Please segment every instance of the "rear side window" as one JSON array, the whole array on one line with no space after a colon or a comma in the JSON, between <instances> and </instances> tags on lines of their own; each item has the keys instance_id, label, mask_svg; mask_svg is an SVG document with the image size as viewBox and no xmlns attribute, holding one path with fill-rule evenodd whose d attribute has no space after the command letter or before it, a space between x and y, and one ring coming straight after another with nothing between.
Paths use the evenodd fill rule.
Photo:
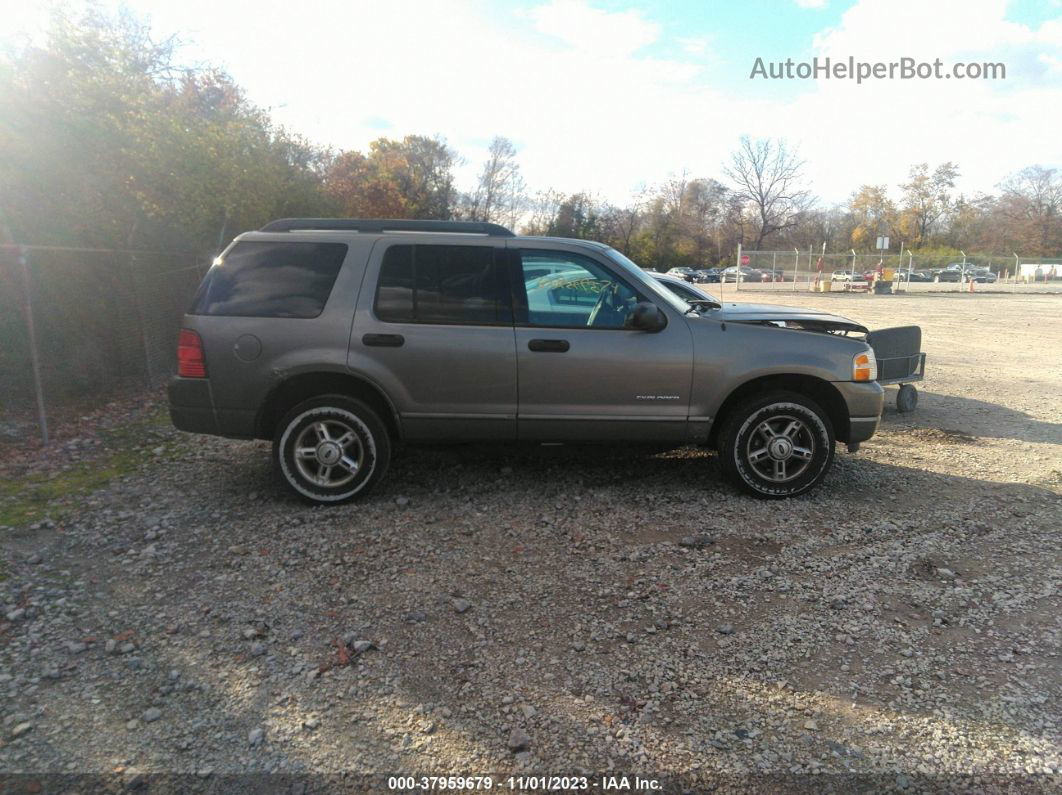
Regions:
<instances>
[{"instance_id":1,"label":"rear side window","mask_svg":"<svg viewBox=\"0 0 1062 795\"><path fill-rule=\"evenodd\" d=\"M508 283L501 261L496 262L494 247L447 245L393 245L385 252L379 277L374 311L380 320L387 322L482 325L512 324L512 314Z\"/></svg>"},{"instance_id":2,"label":"rear side window","mask_svg":"<svg viewBox=\"0 0 1062 795\"><path fill-rule=\"evenodd\" d=\"M194 301L190 314L232 316L306 318L317 317L323 311L347 252L347 245L338 243L281 242L239 242L207 274Z\"/></svg>"}]
</instances>

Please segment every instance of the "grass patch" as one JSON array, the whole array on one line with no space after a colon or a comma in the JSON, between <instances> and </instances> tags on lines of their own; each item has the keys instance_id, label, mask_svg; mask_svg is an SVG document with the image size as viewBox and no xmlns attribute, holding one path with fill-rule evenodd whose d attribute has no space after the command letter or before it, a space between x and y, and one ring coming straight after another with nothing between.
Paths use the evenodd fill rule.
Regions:
<instances>
[{"instance_id":1,"label":"grass patch","mask_svg":"<svg viewBox=\"0 0 1062 795\"><path fill-rule=\"evenodd\" d=\"M147 460L154 460L155 456L144 452L143 448L153 449L161 446L169 451L173 446L159 438L158 430L169 424L165 410L160 406L135 421L119 427L103 431L100 435L104 445L100 455L92 460L81 462L66 470L49 474L35 474L20 478L0 481L0 525L16 528L35 523L47 517L57 521L75 507L72 498L83 496L104 487L113 479L134 471Z\"/></svg>"}]
</instances>

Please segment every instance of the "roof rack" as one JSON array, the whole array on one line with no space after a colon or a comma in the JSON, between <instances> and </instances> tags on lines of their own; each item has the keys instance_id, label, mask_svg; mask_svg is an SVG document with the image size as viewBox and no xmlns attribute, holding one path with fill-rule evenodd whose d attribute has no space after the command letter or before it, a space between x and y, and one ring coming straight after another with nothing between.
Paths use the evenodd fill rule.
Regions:
<instances>
[{"instance_id":1,"label":"roof rack","mask_svg":"<svg viewBox=\"0 0 1062 795\"><path fill-rule=\"evenodd\" d=\"M378 219L301 218L286 218L272 221L261 228L262 232L285 232L299 230L336 230L369 233L402 232L475 234L496 237L514 237L513 232L498 224L482 222L394 219L396 220Z\"/></svg>"}]
</instances>

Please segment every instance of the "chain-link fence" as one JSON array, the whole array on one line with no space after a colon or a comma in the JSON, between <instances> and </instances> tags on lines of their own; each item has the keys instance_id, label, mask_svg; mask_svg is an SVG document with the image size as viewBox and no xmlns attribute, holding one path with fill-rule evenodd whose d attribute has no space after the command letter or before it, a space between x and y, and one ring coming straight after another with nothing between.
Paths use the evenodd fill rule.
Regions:
<instances>
[{"instance_id":1,"label":"chain-link fence","mask_svg":"<svg viewBox=\"0 0 1062 795\"><path fill-rule=\"evenodd\" d=\"M36 246L5 246L0 253L0 438L18 440L36 428L47 438L47 417L96 406L122 391L155 386L174 370L177 333L180 321L210 260L177 252L124 251Z\"/></svg>"},{"instance_id":2,"label":"chain-link fence","mask_svg":"<svg viewBox=\"0 0 1062 795\"><path fill-rule=\"evenodd\" d=\"M952 283L957 290L973 281L1001 286L1047 285L1062 289L1062 259L995 255L958 256L953 254L929 255L907 252L899 254L857 253L821 253L821 249L810 248L769 251L741 251L739 265L724 271L720 278L725 283L734 282L737 289L808 291L825 282L839 289L845 285L865 287L875 276L892 280L899 289L946 289ZM939 285L935 288L923 288L918 285Z\"/></svg>"}]
</instances>

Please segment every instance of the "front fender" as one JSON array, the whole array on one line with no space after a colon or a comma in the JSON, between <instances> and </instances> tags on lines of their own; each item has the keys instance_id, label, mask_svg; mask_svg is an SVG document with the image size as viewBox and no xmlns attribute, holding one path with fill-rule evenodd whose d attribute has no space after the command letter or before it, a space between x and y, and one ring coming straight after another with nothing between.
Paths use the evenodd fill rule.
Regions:
<instances>
[{"instance_id":1,"label":"front fender","mask_svg":"<svg viewBox=\"0 0 1062 795\"><path fill-rule=\"evenodd\" d=\"M850 381L853 356L869 349L862 340L820 333L769 326L707 321L697 325L694 335L694 366L690 415L692 421L711 422L727 397L744 384L768 376L806 376L825 382Z\"/></svg>"}]
</instances>

